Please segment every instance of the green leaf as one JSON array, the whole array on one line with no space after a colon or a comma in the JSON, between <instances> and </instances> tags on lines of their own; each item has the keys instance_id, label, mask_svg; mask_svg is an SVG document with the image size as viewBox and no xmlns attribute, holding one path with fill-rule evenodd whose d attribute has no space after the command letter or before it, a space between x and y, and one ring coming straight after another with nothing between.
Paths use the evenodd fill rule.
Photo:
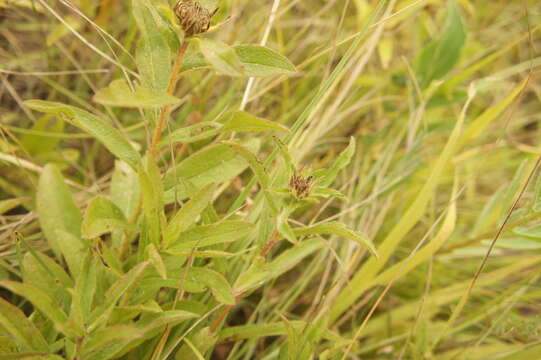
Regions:
<instances>
[{"instance_id":1,"label":"green leaf","mask_svg":"<svg viewBox=\"0 0 541 360\"><path fill-rule=\"evenodd\" d=\"M81 351L85 359L95 356L94 352L99 352L100 356L104 356L100 359L109 359L121 350L109 345L120 344L124 345L126 341L132 341L142 337L143 331L135 326L125 325L114 325L96 331L85 338Z\"/></svg>"},{"instance_id":2,"label":"green leaf","mask_svg":"<svg viewBox=\"0 0 541 360\"><path fill-rule=\"evenodd\" d=\"M163 213L163 204L162 200L163 194L163 190L159 173L151 158L147 158L145 162L146 168L141 167L139 170L139 182L141 186L141 193L143 214L145 215L146 224L148 227L148 231L143 232L150 238L150 242L158 246L160 244L161 228L162 230L161 216ZM147 243L141 242L142 246L141 250L143 250Z\"/></svg>"},{"instance_id":3,"label":"green leaf","mask_svg":"<svg viewBox=\"0 0 541 360\"><path fill-rule=\"evenodd\" d=\"M167 325L172 326L189 319L197 318L198 315L190 312L178 310L167 311L149 315L140 320L133 326L122 329L118 326L113 326L96 331L86 344L84 344L82 351L85 360L98 360L118 358L140 345L145 341L159 335ZM119 334L115 333L114 329L119 329Z\"/></svg>"},{"instance_id":4,"label":"green leaf","mask_svg":"<svg viewBox=\"0 0 541 360\"><path fill-rule=\"evenodd\" d=\"M281 55L266 47L257 45L237 45L239 46L232 46L242 66L242 75L250 77L261 77L277 75L289 75L295 73L297 70L289 60ZM213 68L201 53L189 53L186 57L181 68L181 72L189 71L208 68ZM228 72L224 74L230 75ZM216 69L219 73L220 71Z\"/></svg>"},{"instance_id":5,"label":"green leaf","mask_svg":"<svg viewBox=\"0 0 541 360\"><path fill-rule=\"evenodd\" d=\"M318 185L325 187L331 185L336 178L339 172L350 163L353 156L355 152L356 147L355 138L351 136L350 142L346 149L340 153L338 157L333 163L331 167L323 173L323 176L321 180L318 180Z\"/></svg>"},{"instance_id":6,"label":"green leaf","mask_svg":"<svg viewBox=\"0 0 541 360\"><path fill-rule=\"evenodd\" d=\"M290 242L293 244L297 244L298 242L297 238L290 225L289 224L288 219L292 209L283 208L279 214L276 218L276 227L279 233L283 236Z\"/></svg>"},{"instance_id":7,"label":"green leaf","mask_svg":"<svg viewBox=\"0 0 541 360\"><path fill-rule=\"evenodd\" d=\"M5 288L14 293L27 299L31 303L44 315L53 322L56 329L72 339L82 335L82 329L75 328L73 325L68 322L68 317L46 292L34 286L13 281L5 280L0 281L0 286Z\"/></svg>"},{"instance_id":8,"label":"green leaf","mask_svg":"<svg viewBox=\"0 0 541 360\"><path fill-rule=\"evenodd\" d=\"M161 141L160 145L165 146L179 142L186 143L191 143L213 137L220 133L220 129L224 126L222 124L208 121L204 121L197 124L181 128L174 131L168 136Z\"/></svg>"},{"instance_id":9,"label":"green leaf","mask_svg":"<svg viewBox=\"0 0 541 360\"><path fill-rule=\"evenodd\" d=\"M110 200L99 195L91 200L86 210L82 224L82 235L84 238L91 239L112 231L115 229L131 229L132 227L127 221L121 209L120 209Z\"/></svg>"},{"instance_id":10,"label":"green leaf","mask_svg":"<svg viewBox=\"0 0 541 360\"><path fill-rule=\"evenodd\" d=\"M219 73L231 76L244 76L244 68L234 49L226 44L220 41L203 38L197 38L192 41L198 43L200 50L208 63Z\"/></svg>"},{"instance_id":11,"label":"green leaf","mask_svg":"<svg viewBox=\"0 0 541 360\"><path fill-rule=\"evenodd\" d=\"M455 1L451 0L448 3L448 13L446 23L439 37L430 42L421 52L417 64L417 73L422 87L427 87L433 80L440 79L448 73L459 60L461 50L465 42L466 34L461 16Z\"/></svg>"},{"instance_id":12,"label":"green leaf","mask_svg":"<svg viewBox=\"0 0 541 360\"><path fill-rule=\"evenodd\" d=\"M518 250L534 250L541 249L541 238L534 238L518 236L511 236L502 238L497 241L495 247L500 248ZM493 239L487 239L482 241L482 244L489 246L492 240Z\"/></svg>"},{"instance_id":13,"label":"green leaf","mask_svg":"<svg viewBox=\"0 0 541 360\"><path fill-rule=\"evenodd\" d=\"M274 323L253 324L247 325L231 326L221 330L219 340L220 342L237 341L245 339L255 339L265 337L287 335L287 329L284 322L272 322ZM309 325L303 321L289 321L290 324L294 329L301 330Z\"/></svg>"},{"instance_id":14,"label":"green leaf","mask_svg":"<svg viewBox=\"0 0 541 360\"><path fill-rule=\"evenodd\" d=\"M75 291L78 296L78 302L79 300L78 308L81 314L80 315L84 323L88 323L93 306L96 290L99 284L103 279L99 277L98 259L90 252L83 258L80 273L76 280L76 286Z\"/></svg>"},{"instance_id":15,"label":"green leaf","mask_svg":"<svg viewBox=\"0 0 541 360\"><path fill-rule=\"evenodd\" d=\"M338 198L342 200L347 200L347 197L342 193L336 190L328 188L320 187L314 187L311 192L311 196L318 197L328 198L329 197L334 197Z\"/></svg>"},{"instance_id":16,"label":"green leaf","mask_svg":"<svg viewBox=\"0 0 541 360\"><path fill-rule=\"evenodd\" d=\"M485 231L492 227L498 219L502 212L502 208L503 200L507 187L505 184L492 195L488 201L486 201L475 222L472 229L471 234L472 237L477 237Z\"/></svg>"},{"instance_id":17,"label":"green leaf","mask_svg":"<svg viewBox=\"0 0 541 360\"><path fill-rule=\"evenodd\" d=\"M123 161L117 160L115 162L115 166L111 181L111 186L110 191L111 197L111 201L121 209L127 219L131 218L137 206L137 203L140 197L140 185L139 185L137 173Z\"/></svg>"},{"instance_id":18,"label":"green leaf","mask_svg":"<svg viewBox=\"0 0 541 360\"><path fill-rule=\"evenodd\" d=\"M531 204L531 209L536 212L541 210L541 176L538 176L534 188L535 189L533 198ZM2 213L0 210L0 214Z\"/></svg>"},{"instance_id":19,"label":"green leaf","mask_svg":"<svg viewBox=\"0 0 541 360\"><path fill-rule=\"evenodd\" d=\"M210 288L211 291L216 300L224 304L233 305L236 303L231 286L227 281L224 276L217 272L206 268L198 267L193 267L189 269L188 276L194 281L199 282Z\"/></svg>"},{"instance_id":20,"label":"green leaf","mask_svg":"<svg viewBox=\"0 0 541 360\"><path fill-rule=\"evenodd\" d=\"M21 143L28 153L34 156L39 156L55 150L56 147L61 139L56 137L37 135L41 132L47 132L57 134L63 133L65 122L51 114L46 114L38 119L36 123L30 129L38 133L29 133L21 137Z\"/></svg>"},{"instance_id":21,"label":"green leaf","mask_svg":"<svg viewBox=\"0 0 541 360\"><path fill-rule=\"evenodd\" d=\"M250 223L241 221L225 221L217 224L197 226L187 231L180 233L169 245L168 252L182 251L225 243L233 242L250 234L254 228L254 225Z\"/></svg>"},{"instance_id":22,"label":"green leaf","mask_svg":"<svg viewBox=\"0 0 541 360\"><path fill-rule=\"evenodd\" d=\"M224 128L223 126L222 131L229 132L258 132L274 130L285 132L289 132L288 128L284 126L262 118L257 117L246 112L238 110L240 111L230 111L223 116Z\"/></svg>"},{"instance_id":23,"label":"green leaf","mask_svg":"<svg viewBox=\"0 0 541 360\"><path fill-rule=\"evenodd\" d=\"M21 346L23 350L31 350L41 352L48 352L49 348L47 343L38 329L34 325L25 315L20 309L1 298L0 299L0 326L9 334L14 338L17 343Z\"/></svg>"},{"instance_id":24,"label":"green leaf","mask_svg":"<svg viewBox=\"0 0 541 360\"><path fill-rule=\"evenodd\" d=\"M166 34L167 30L167 25L161 18L159 13L150 0L132 0L132 12L141 33L141 39L137 48L136 59L137 67L141 76L142 85L147 88L162 93L167 91L171 70L171 51Z\"/></svg>"},{"instance_id":25,"label":"green leaf","mask_svg":"<svg viewBox=\"0 0 541 360\"><path fill-rule=\"evenodd\" d=\"M150 262L155 268L160 276L164 279L167 279L167 273L165 265L161 256L158 251L154 245L155 244L149 244L146 249L147 255Z\"/></svg>"},{"instance_id":26,"label":"green leaf","mask_svg":"<svg viewBox=\"0 0 541 360\"><path fill-rule=\"evenodd\" d=\"M188 52L185 56L183 63L180 70L181 73L194 70L203 69L208 69L212 67L206 60L204 56L199 52Z\"/></svg>"},{"instance_id":27,"label":"green leaf","mask_svg":"<svg viewBox=\"0 0 541 360\"><path fill-rule=\"evenodd\" d=\"M131 90L126 80L120 79L114 81L106 88L100 90L93 96L93 101L100 104L108 106L134 108L159 108L166 105L173 105L179 103L181 100L168 94L164 91L159 92L151 89L140 86L136 86L135 91Z\"/></svg>"},{"instance_id":28,"label":"green leaf","mask_svg":"<svg viewBox=\"0 0 541 360\"><path fill-rule=\"evenodd\" d=\"M278 212L278 206L275 198L268 192L270 185L270 179L264 166L261 161L258 160L255 154L253 154L250 150L243 146L234 142L224 142L222 143L230 147L240 155L248 162L256 177L262 189L266 199L274 213L277 214Z\"/></svg>"},{"instance_id":29,"label":"green leaf","mask_svg":"<svg viewBox=\"0 0 541 360\"><path fill-rule=\"evenodd\" d=\"M197 194L184 204L171 220L165 231L164 240L164 249L179 236L179 234L185 231L196 222L197 219L205 208L209 205L211 201L216 188L215 184L209 184L200 190Z\"/></svg>"},{"instance_id":30,"label":"green leaf","mask_svg":"<svg viewBox=\"0 0 541 360\"><path fill-rule=\"evenodd\" d=\"M80 271L80 260L85 254L88 250L88 244L81 240L81 238L61 229L56 230L57 239L59 239L61 243L63 254L71 274L72 274L75 279L79 275Z\"/></svg>"},{"instance_id":31,"label":"green leaf","mask_svg":"<svg viewBox=\"0 0 541 360\"><path fill-rule=\"evenodd\" d=\"M293 360L297 359L300 354L301 345L301 335L302 329L295 329L285 316L281 316L287 331L287 342L283 349L287 349L287 357L283 356L289 360ZM308 344L304 344L305 347Z\"/></svg>"},{"instance_id":32,"label":"green leaf","mask_svg":"<svg viewBox=\"0 0 541 360\"><path fill-rule=\"evenodd\" d=\"M36 197L37 211L42 231L47 239L50 246L58 257L63 256L69 264L73 264L77 261L78 253L73 251L74 247L84 247L84 243L80 239L81 216L79 210L74 201L61 173L54 165L48 164L44 168L39 180L38 188ZM65 236L61 231L73 235L70 237Z\"/></svg>"},{"instance_id":33,"label":"green leaf","mask_svg":"<svg viewBox=\"0 0 541 360\"><path fill-rule=\"evenodd\" d=\"M233 47L244 68L244 73L249 76L254 77L258 77L285 74L291 74L297 71L294 65L285 57L266 47L258 45L240 45Z\"/></svg>"},{"instance_id":34,"label":"green leaf","mask_svg":"<svg viewBox=\"0 0 541 360\"><path fill-rule=\"evenodd\" d=\"M109 288L105 294L104 299L105 300L103 304L95 309L90 316L90 324L88 330L92 331L102 324L106 324L115 305L118 301L142 276L149 263L144 261L133 268L121 277Z\"/></svg>"},{"instance_id":35,"label":"green leaf","mask_svg":"<svg viewBox=\"0 0 541 360\"><path fill-rule=\"evenodd\" d=\"M195 258L229 258L241 255L243 252L237 253L233 253L216 250L205 250L197 251L185 249L179 249L173 248L166 250L166 254L167 253L171 255L187 257L193 256Z\"/></svg>"},{"instance_id":36,"label":"green leaf","mask_svg":"<svg viewBox=\"0 0 541 360\"><path fill-rule=\"evenodd\" d=\"M541 241L541 224L539 224L534 226L528 227L516 227L513 229L513 233L531 238L533 238L539 241Z\"/></svg>"},{"instance_id":37,"label":"green leaf","mask_svg":"<svg viewBox=\"0 0 541 360\"><path fill-rule=\"evenodd\" d=\"M106 122L92 114L84 110L71 106L65 105L61 103L38 100L27 100L25 105L37 111L57 114L75 126L92 135L104 145L112 154L125 161L131 166L136 169L141 160L140 155L119 131Z\"/></svg>"},{"instance_id":38,"label":"green leaf","mask_svg":"<svg viewBox=\"0 0 541 360\"><path fill-rule=\"evenodd\" d=\"M246 271L239 276L234 286L234 290L236 294L242 293L256 286L260 286L265 282L275 278L285 273L297 265L306 257L318 250L326 246L326 242L320 239L310 239L301 242L297 245L285 251L271 262L263 265L254 264Z\"/></svg>"},{"instance_id":39,"label":"green leaf","mask_svg":"<svg viewBox=\"0 0 541 360\"><path fill-rule=\"evenodd\" d=\"M195 187L200 188L211 183L221 183L232 179L238 175L248 167L248 163L242 158L237 155L235 151L228 146L223 144L216 144L204 148L185 159L166 173L164 180L164 188L169 191L166 195L166 203L172 203L176 198L183 199L189 195L175 186L180 178L187 180L192 183ZM244 144L247 148L253 151L257 151L260 146L260 141L256 138Z\"/></svg>"},{"instance_id":40,"label":"green leaf","mask_svg":"<svg viewBox=\"0 0 541 360\"><path fill-rule=\"evenodd\" d=\"M346 227L343 223L337 222L327 222L329 223L320 224L306 227L302 228L298 228L294 229L294 233L298 236L314 235L319 234L327 234L338 235L342 236L359 244L367 248L374 256L378 257L377 251L374 246L372 242L368 237L361 233L357 231L352 230Z\"/></svg>"},{"instance_id":41,"label":"green leaf","mask_svg":"<svg viewBox=\"0 0 541 360\"><path fill-rule=\"evenodd\" d=\"M72 287L74 283L62 266L61 266L51 258L42 253L31 250L24 255L22 262L22 274L24 282L37 287L51 294L57 290L61 291L66 289Z\"/></svg>"},{"instance_id":42,"label":"green leaf","mask_svg":"<svg viewBox=\"0 0 541 360\"><path fill-rule=\"evenodd\" d=\"M53 27L49 33L46 38L46 44L49 48L60 40L71 33L70 29L63 23L59 23ZM64 21L71 27L76 30L80 30L83 24L80 18L73 15L69 15L64 18Z\"/></svg>"},{"instance_id":43,"label":"green leaf","mask_svg":"<svg viewBox=\"0 0 541 360\"><path fill-rule=\"evenodd\" d=\"M203 355L210 349L214 346L217 340L217 335L209 331L209 327L205 327L198 331L194 336L190 337L190 341L194 349L186 343L182 345L178 352L177 352L175 356L175 360L200 360Z\"/></svg>"}]
</instances>

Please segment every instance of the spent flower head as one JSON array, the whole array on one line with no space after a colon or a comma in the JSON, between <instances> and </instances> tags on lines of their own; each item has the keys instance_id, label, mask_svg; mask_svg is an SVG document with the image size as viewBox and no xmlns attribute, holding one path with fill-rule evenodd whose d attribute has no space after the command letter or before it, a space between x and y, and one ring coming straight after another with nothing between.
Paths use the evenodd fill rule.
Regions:
<instances>
[{"instance_id":1,"label":"spent flower head","mask_svg":"<svg viewBox=\"0 0 541 360\"><path fill-rule=\"evenodd\" d=\"M174 12L180 22L180 24L185 33L186 37L191 37L198 34L204 33L209 30L211 19L218 9L215 9L212 13L199 3L200 2L188 0L189 1L181 0L176 3L174 8Z\"/></svg>"},{"instance_id":2,"label":"spent flower head","mask_svg":"<svg viewBox=\"0 0 541 360\"><path fill-rule=\"evenodd\" d=\"M300 173L295 172L290 178L289 189L291 193L296 199L300 200L305 198L309 196L313 185L313 176L309 176L305 177Z\"/></svg>"}]
</instances>

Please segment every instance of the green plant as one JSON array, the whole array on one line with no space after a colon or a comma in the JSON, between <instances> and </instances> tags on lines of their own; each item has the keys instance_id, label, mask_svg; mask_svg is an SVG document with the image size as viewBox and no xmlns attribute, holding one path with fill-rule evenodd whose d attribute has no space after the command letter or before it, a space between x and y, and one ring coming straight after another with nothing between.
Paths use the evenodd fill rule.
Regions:
<instances>
[{"instance_id":1,"label":"green plant","mask_svg":"<svg viewBox=\"0 0 541 360\"><path fill-rule=\"evenodd\" d=\"M191 44L200 48L187 61L210 67L219 73L234 76L269 76L295 73L295 67L284 57L263 46L247 45L232 47L209 38L191 37L208 30L212 14L195 2L179 2L175 9L178 21L167 8L161 10L169 17L164 18L149 0L132 0L132 8L141 36L136 52L138 76L115 80L92 97L96 103L112 107L141 109L141 121L149 122L153 133L149 147L143 157L131 140L112 126L109 120L77 107L49 101L31 100L24 102L29 108L49 114L90 134L117 158L108 195L91 198L82 216L61 173L55 165L46 165L40 177L37 195L37 211L43 233L54 254L54 258L38 251L28 251L21 259L22 281L3 280L0 285L30 302L48 328L43 333L15 307L4 301L4 310L14 309L13 316L2 321L22 352L63 353L66 358L105 360L123 356L159 359L175 354L178 359L200 359L217 341L217 333L229 311L239 300L291 269L315 251L329 244L313 235L337 234L368 248L375 254L375 249L367 237L335 221L312 226L290 226L289 217L295 209L341 194L328 188L341 170L349 163L355 149L354 141L328 170L318 170L314 190L304 189L302 199L277 190L286 186L296 170L285 143L276 144L283 156L262 163L255 154L260 146L259 141L244 141L241 134L269 131L290 132L286 127L241 111L225 111L213 121L176 129L165 139L161 139L172 107L181 101L174 95L187 48ZM228 183L249 166L259 186L251 195L255 200L249 211L218 212L213 204ZM214 140L169 169L159 160L171 145ZM292 245L278 244L281 237L289 240ZM230 133L230 141L219 140ZM18 241L25 243L21 235L16 235ZM64 260L68 270L61 268Z\"/></svg>"},{"instance_id":2,"label":"green plant","mask_svg":"<svg viewBox=\"0 0 541 360\"><path fill-rule=\"evenodd\" d=\"M2 100L10 96L1 115L0 166L0 359L161 359L276 359L280 360L395 359L533 359L537 353L539 291L541 180L532 181L538 165L539 90L531 71L541 63L535 56L539 3L476 1L371 1L321 2L317 0L267 4L242 0L169 1L159 0L51 2L20 0L13 6L0 0L0 9L10 15L0 29L10 47L8 52L0 48ZM516 22L523 17L527 8L527 26ZM268 21L259 40L261 20Z\"/></svg>"}]
</instances>

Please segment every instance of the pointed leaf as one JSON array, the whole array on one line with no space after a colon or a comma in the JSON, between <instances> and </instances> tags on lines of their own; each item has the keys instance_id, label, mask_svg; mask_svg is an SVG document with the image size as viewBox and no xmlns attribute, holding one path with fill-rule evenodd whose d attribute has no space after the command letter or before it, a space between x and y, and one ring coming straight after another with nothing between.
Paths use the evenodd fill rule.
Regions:
<instances>
[{"instance_id":1,"label":"pointed leaf","mask_svg":"<svg viewBox=\"0 0 541 360\"><path fill-rule=\"evenodd\" d=\"M131 90L126 80L121 79L114 81L106 88L100 90L93 96L93 101L102 105L111 106L133 108L159 108L165 105L173 105L178 103L181 100L164 92L160 92L146 88L141 86L137 86L134 91Z\"/></svg>"},{"instance_id":2,"label":"pointed leaf","mask_svg":"<svg viewBox=\"0 0 541 360\"><path fill-rule=\"evenodd\" d=\"M342 236L359 244L367 248L374 256L378 257L377 251L374 246L372 242L368 237L361 233L350 229L346 227L343 223L337 222L327 222L329 223L320 224L307 227L303 228L298 228L294 229L294 233L298 236L312 235L319 234L329 234L338 235Z\"/></svg>"},{"instance_id":3,"label":"pointed leaf","mask_svg":"<svg viewBox=\"0 0 541 360\"><path fill-rule=\"evenodd\" d=\"M189 319L198 318L197 314L185 311L178 310L161 312L147 316L137 322L135 325L128 328L121 329L117 326L112 326L95 332L95 337L90 338L90 341L83 346L84 360L98 360L118 358L140 345L145 341L160 334L164 327L168 325L172 326ZM115 335L114 328L119 329L120 333L123 337ZM117 337L116 341L113 339Z\"/></svg>"},{"instance_id":4,"label":"pointed leaf","mask_svg":"<svg viewBox=\"0 0 541 360\"><path fill-rule=\"evenodd\" d=\"M148 258L149 260L155 268L160 276L164 279L167 279L167 273L165 265L161 256L158 251L154 245L155 244L149 244L146 249Z\"/></svg>"},{"instance_id":5,"label":"pointed leaf","mask_svg":"<svg viewBox=\"0 0 541 360\"><path fill-rule=\"evenodd\" d=\"M219 73L231 76L242 76L244 71L243 66L238 57L234 49L226 44L220 41L203 38L198 38L193 41L197 42L202 53L208 63Z\"/></svg>"},{"instance_id":6,"label":"pointed leaf","mask_svg":"<svg viewBox=\"0 0 541 360\"><path fill-rule=\"evenodd\" d=\"M171 50L168 42L167 33L168 26L162 19L158 11L150 0L132 0L132 14L141 33L141 39L137 47L136 62L141 78L143 86L158 92L166 92L168 86L171 70Z\"/></svg>"},{"instance_id":7,"label":"pointed leaf","mask_svg":"<svg viewBox=\"0 0 541 360\"><path fill-rule=\"evenodd\" d=\"M183 344L175 356L175 360L200 360L202 355L203 357L207 351L213 347L217 340L216 334L210 331L209 327L205 327L198 331L195 335L190 337L191 346L187 343Z\"/></svg>"},{"instance_id":8,"label":"pointed leaf","mask_svg":"<svg viewBox=\"0 0 541 360\"><path fill-rule=\"evenodd\" d=\"M262 266L254 266L254 265L245 272L241 274L235 283L234 290L236 294L242 293L251 288L262 285L265 282L280 276L300 263L303 259L326 245L325 241L318 239L311 239L301 242L297 245L285 251L271 262Z\"/></svg>"},{"instance_id":9,"label":"pointed leaf","mask_svg":"<svg viewBox=\"0 0 541 360\"><path fill-rule=\"evenodd\" d=\"M215 136L219 134L220 130L223 126L222 124L208 121L204 121L197 124L181 128L174 131L161 142L161 146L165 146L179 142L186 143L190 143L206 139Z\"/></svg>"},{"instance_id":10,"label":"pointed leaf","mask_svg":"<svg viewBox=\"0 0 541 360\"><path fill-rule=\"evenodd\" d=\"M91 323L88 329L91 331L95 329L102 324L107 322L114 307L117 302L142 276L149 262L143 262L133 268L117 280L107 291L104 298L104 303L93 311L90 317L90 321Z\"/></svg>"},{"instance_id":11,"label":"pointed leaf","mask_svg":"<svg viewBox=\"0 0 541 360\"><path fill-rule=\"evenodd\" d=\"M27 299L31 303L44 315L53 322L55 328L66 335L71 338L75 338L82 335L82 329L77 329L68 323L68 317L47 293L34 286L7 280L0 281L0 286L5 288L14 293Z\"/></svg>"},{"instance_id":12,"label":"pointed leaf","mask_svg":"<svg viewBox=\"0 0 541 360\"><path fill-rule=\"evenodd\" d=\"M227 141L222 143L230 147L240 155L248 162L256 177L262 189L266 199L274 213L277 214L278 212L278 207L276 199L268 192L270 184L270 179L268 175L262 162L258 160L256 156L250 150L243 146L234 142Z\"/></svg>"},{"instance_id":13,"label":"pointed leaf","mask_svg":"<svg viewBox=\"0 0 541 360\"><path fill-rule=\"evenodd\" d=\"M81 349L82 354L85 359L94 355L93 352L99 352L100 356L103 356L102 359L110 359L119 350L107 345L122 344L126 341L132 341L141 337L143 333L142 330L134 326L124 325L115 325L97 330L89 336L87 336ZM109 351L103 349L107 347Z\"/></svg>"},{"instance_id":14,"label":"pointed leaf","mask_svg":"<svg viewBox=\"0 0 541 360\"><path fill-rule=\"evenodd\" d=\"M227 281L224 276L217 272L206 268L198 267L192 267L189 271L189 277L195 281L200 282L209 287L212 293L216 300L222 303L230 305L234 305L236 303L231 286Z\"/></svg>"},{"instance_id":15,"label":"pointed leaf","mask_svg":"<svg viewBox=\"0 0 541 360\"><path fill-rule=\"evenodd\" d=\"M40 177L37 194L37 210L42 230L50 245L57 256L63 255L70 265L76 262L76 258L77 254L71 250L75 247L83 247L84 243L80 239L81 215L59 170L54 165L46 165ZM73 235L71 237L65 237L60 231Z\"/></svg>"},{"instance_id":16,"label":"pointed leaf","mask_svg":"<svg viewBox=\"0 0 541 360\"><path fill-rule=\"evenodd\" d=\"M99 260L89 252L83 259L79 276L77 278L75 291L78 295L78 300L80 303L78 308L81 313L81 317L84 323L88 323L91 312L93 308L94 300L96 289L99 284L98 273L99 273L98 262Z\"/></svg>"},{"instance_id":17,"label":"pointed leaf","mask_svg":"<svg viewBox=\"0 0 541 360\"><path fill-rule=\"evenodd\" d=\"M240 45L233 47L244 68L244 71L247 76L258 77L285 74L291 74L297 71L294 65L285 57L266 47L258 45Z\"/></svg>"},{"instance_id":18,"label":"pointed leaf","mask_svg":"<svg viewBox=\"0 0 541 360\"><path fill-rule=\"evenodd\" d=\"M111 201L122 210L126 219L130 219L132 216L140 196L140 186L138 182L138 177L136 172L123 161L117 160L115 163L115 169L112 176L110 192L111 194Z\"/></svg>"},{"instance_id":19,"label":"pointed leaf","mask_svg":"<svg viewBox=\"0 0 541 360\"><path fill-rule=\"evenodd\" d=\"M74 125L98 139L112 154L125 161L136 169L141 160L139 154L119 131L105 121L86 111L72 106L65 105L61 103L38 100L29 100L24 102L29 107L37 111L57 114Z\"/></svg>"},{"instance_id":20,"label":"pointed leaf","mask_svg":"<svg viewBox=\"0 0 541 360\"><path fill-rule=\"evenodd\" d=\"M164 247L166 247L179 236L179 234L186 230L195 223L197 219L205 208L210 204L216 187L214 184L209 184L202 189L193 197L188 202L187 201L171 220L166 229L164 237L165 241Z\"/></svg>"},{"instance_id":21,"label":"pointed leaf","mask_svg":"<svg viewBox=\"0 0 541 360\"><path fill-rule=\"evenodd\" d=\"M262 118L260 118L243 111L232 111L227 113L223 116L224 126L221 131L230 132L258 132L274 130L285 132L289 132L288 128L284 126Z\"/></svg>"},{"instance_id":22,"label":"pointed leaf","mask_svg":"<svg viewBox=\"0 0 541 360\"><path fill-rule=\"evenodd\" d=\"M340 153L340 154L329 169L325 171L322 179L317 181L319 186L325 187L331 185L337 176L340 170L341 170L349 164L355 152L356 147L355 138L351 136L350 142L346 149Z\"/></svg>"},{"instance_id":23,"label":"pointed leaf","mask_svg":"<svg viewBox=\"0 0 541 360\"><path fill-rule=\"evenodd\" d=\"M110 200L104 197L99 196L92 199L89 204L85 213L82 225L82 237L89 239L98 237L115 229L130 229L132 227L127 221L121 209L120 209Z\"/></svg>"},{"instance_id":24,"label":"pointed leaf","mask_svg":"<svg viewBox=\"0 0 541 360\"><path fill-rule=\"evenodd\" d=\"M160 216L163 208L161 202L161 186L156 187L157 183L156 179L152 180L152 174L142 167L139 170L139 181L141 189L142 210L145 217L145 224L149 230L142 233L149 237L151 243L159 246L161 230L161 221ZM142 251L146 243L142 242L143 246Z\"/></svg>"},{"instance_id":25,"label":"pointed leaf","mask_svg":"<svg viewBox=\"0 0 541 360\"><path fill-rule=\"evenodd\" d=\"M0 326L20 344L24 350L31 350L39 352L48 352L48 344L40 332L30 320L25 315L20 309L1 298L0 299Z\"/></svg>"},{"instance_id":26,"label":"pointed leaf","mask_svg":"<svg viewBox=\"0 0 541 360\"><path fill-rule=\"evenodd\" d=\"M238 45L233 48L242 66L244 76L255 77L261 77L277 75L287 75L294 74L297 70L293 64L288 59L272 50L266 47L258 45ZM181 72L209 68L213 68L201 53L192 53L187 55L181 69Z\"/></svg>"},{"instance_id":27,"label":"pointed leaf","mask_svg":"<svg viewBox=\"0 0 541 360\"><path fill-rule=\"evenodd\" d=\"M228 146L223 144L216 144L204 148L185 159L166 173L164 180L164 189L169 190L166 194L166 203L170 203L177 199L185 199L189 195L177 187L179 177L189 181L198 188L205 186L210 183L221 183L232 179L238 175L248 167L248 163L243 158L239 157L235 151ZM260 144L259 139L253 139L243 145L252 151L258 151Z\"/></svg>"},{"instance_id":28,"label":"pointed leaf","mask_svg":"<svg viewBox=\"0 0 541 360\"><path fill-rule=\"evenodd\" d=\"M232 242L244 237L251 233L254 228L254 225L250 223L241 221L225 221L220 223L211 225L197 226L187 231L180 233L170 244L168 252L187 250L219 244Z\"/></svg>"},{"instance_id":29,"label":"pointed leaf","mask_svg":"<svg viewBox=\"0 0 541 360\"><path fill-rule=\"evenodd\" d=\"M439 37L428 44L422 51L419 57L417 67L417 73L420 79L420 83L424 87L428 86L433 80L439 79L446 75L458 61L461 50L465 42L466 34L460 13L454 0L448 1L448 13L446 23L442 32Z\"/></svg>"}]
</instances>

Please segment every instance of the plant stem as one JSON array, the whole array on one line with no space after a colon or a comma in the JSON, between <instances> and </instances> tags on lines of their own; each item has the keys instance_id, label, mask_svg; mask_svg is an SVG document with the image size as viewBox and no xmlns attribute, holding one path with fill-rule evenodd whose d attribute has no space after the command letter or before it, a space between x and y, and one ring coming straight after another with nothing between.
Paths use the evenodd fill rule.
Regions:
<instances>
[{"instance_id":1,"label":"plant stem","mask_svg":"<svg viewBox=\"0 0 541 360\"><path fill-rule=\"evenodd\" d=\"M189 44L189 42L184 39L178 51L177 55L172 71L168 86L167 91L169 95L173 95L175 91L179 76L179 72L184 58L184 56ZM152 139L150 150L151 156L156 156L158 145L160 141L163 128L165 122L169 111L170 105L164 105L161 109L160 116L157 123Z\"/></svg>"}]
</instances>

